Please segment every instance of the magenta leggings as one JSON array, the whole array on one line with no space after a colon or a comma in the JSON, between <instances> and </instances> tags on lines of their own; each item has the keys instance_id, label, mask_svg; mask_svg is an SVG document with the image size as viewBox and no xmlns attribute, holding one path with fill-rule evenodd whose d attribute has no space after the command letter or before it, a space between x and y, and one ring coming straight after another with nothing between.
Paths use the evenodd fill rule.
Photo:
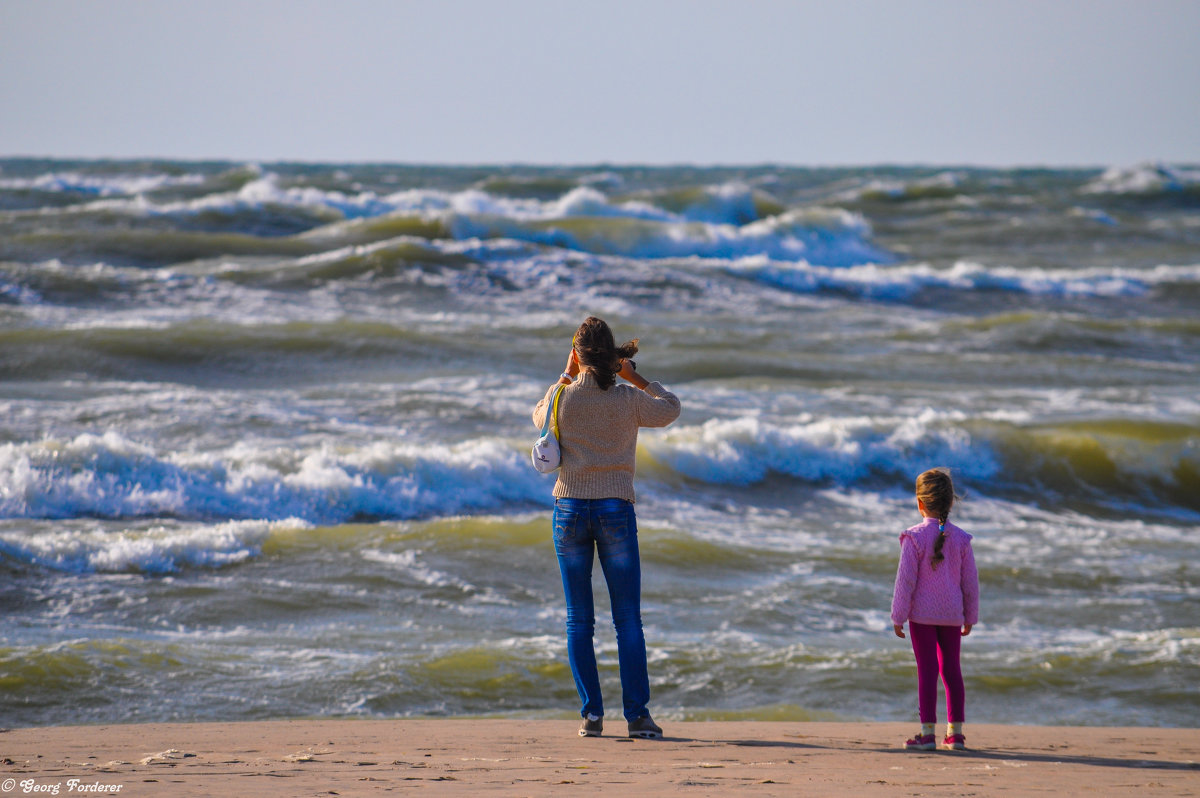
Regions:
<instances>
[{"instance_id":1,"label":"magenta leggings","mask_svg":"<svg viewBox=\"0 0 1200 798\"><path fill-rule=\"evenodd\" d=\"M935 723L937 719L937 685L939 672L944 683L949 722L965 722L965 689L960 664L961 626L927 625L909 621L909 631L917 665L919 711L921 724Z\"/></svg>"}]
</instances>

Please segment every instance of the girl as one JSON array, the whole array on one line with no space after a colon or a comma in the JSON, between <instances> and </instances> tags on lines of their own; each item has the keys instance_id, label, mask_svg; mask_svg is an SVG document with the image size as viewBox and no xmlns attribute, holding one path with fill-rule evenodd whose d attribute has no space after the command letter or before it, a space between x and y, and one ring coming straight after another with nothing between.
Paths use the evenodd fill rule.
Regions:
<instances>
[{"instance_id":1,"label":"girl","mask_svg":"<svg viewBox=\"0 0 1200 798\"><path fill-rule=\"evenodd\" d=\"M917 666L919 710L922 727L920 733L904 744L908 750L934 750L936 746L934 732L937 716L937 684L939 671L945 688L949 720L943 748L964 751L965 689L959 661L961 638L968 635L978 620L978 576L969 535L947 520L956 495L948 470L937 468L920 473L916 481L917 506L924 519L922 523L907 530L900 536L901 556L895 582L891 614L896 636L905 638L904 623L908 622Z\"/></svg>"},{"instance_id":2,"label":"girl","mask_svg":"<svg viewBox=\"0 0 1200 798\"><path fill-rule=\"evenodd\" d=\"M564 386L559 404L558 423L562 462L554 488L553 537L566 598L568 658L582 705L580 736L601 737L604 709L593 642L594 622L592 574L593 560L598 556L608 587L616 634L624 713L629 737L659 739L663 732L650 715L646 648L640 613L641 577L633 485L637 436L640 427L664 427L680 416L680 400L657 382L649 381L636 372L631 357L638 351L637 338L617 348L610 328L601 318L588 317L578 329L560 383ZM551 387L533 411L534 426L541 427L550 408L555 386Z\"/></svg>"}]
</instances>

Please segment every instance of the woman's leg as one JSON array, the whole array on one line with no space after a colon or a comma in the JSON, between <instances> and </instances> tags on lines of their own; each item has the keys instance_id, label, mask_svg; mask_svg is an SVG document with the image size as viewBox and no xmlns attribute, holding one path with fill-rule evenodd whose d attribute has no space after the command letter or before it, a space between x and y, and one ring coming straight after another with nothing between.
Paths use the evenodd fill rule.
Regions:
<instances>
[{"instance_id":1,"label":"woman's leg","mask_svg":"<svg viewBox=\"0 0 1200 798\"><path fill-rule=\"evenodd\" d=\"M936 723L937 715L937 686L939 670L938 636L937 627L909 621L909 634L917 665L919 714L921 723L926 724Z\"/></svg>"},{"instance_id":2,"label":"woman's leg","mask_svg":"<svg viewBox=\"0 0 1200 798\"><path fill-rule=\"evenodd\" d=\"M604 499L596 502L596 519L599 527L596 532L597 550L608 587L617 639L624 715L628 722L649 715L648 706L650 695L645 641L640 612L640 591L641 577L636 518L632 503L621 499Z\"/></svg>"},{"instance_id":3,"label":"woman's leg","mask_svg":"<svg viewBox=\"0 0 1200 798\"><path fill-rule=\"evenodd\" d=\"M938 666L944 686L946 696L948 721L952 723L965 722L965 687L960 665L961 637L960 626L937 626L937 652Z\"/></svg>"},{"instance_id":4,"label":"woman's leg","mask_svg":"<svg viewBox=\"0 0 1200 798\"><path fill-rule=\"evenodd\" d=\"M582 706L581 716L603 716L604 710L593 640L594 632L594 607L591 581L594 546L592 535L588 528L589 507L587 500L556 499L553 517L553 537L564 589L567 610L566 625L568 658Z\"/></svg>"}]
</instances>

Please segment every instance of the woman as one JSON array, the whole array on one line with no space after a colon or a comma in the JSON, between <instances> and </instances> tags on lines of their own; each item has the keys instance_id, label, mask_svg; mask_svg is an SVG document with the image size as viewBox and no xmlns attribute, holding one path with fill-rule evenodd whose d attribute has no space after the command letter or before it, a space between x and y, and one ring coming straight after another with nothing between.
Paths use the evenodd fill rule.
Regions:
<instances>
[{"instance_id":1,"label":"woman","mask_svg":"<svg viewBox=\"0 0 1200 798\"><path fill-rule=\"evenodd\" d=\"M638 351L637 338L618 348L607 323L591 316L578 328L564 373L533 410L533 423L541 428L557 385L564 385L558 406L558 427L562 464L554 490L553 536L566 598L568 658L582 704L580 736L600 737L604 712L593 641L594 611L591 582L594 551L598 554L609 592L617 641L624 711L630 737L660 739L663 731L648 714L649 688L645 642L640 615L640 559L635 515L633 481L638 427L665 427L680 415L680 401L657 382L649 382L636 372L631 357ZM617 375L630 384L615 384Z\"/></svg>"}]
</instances>

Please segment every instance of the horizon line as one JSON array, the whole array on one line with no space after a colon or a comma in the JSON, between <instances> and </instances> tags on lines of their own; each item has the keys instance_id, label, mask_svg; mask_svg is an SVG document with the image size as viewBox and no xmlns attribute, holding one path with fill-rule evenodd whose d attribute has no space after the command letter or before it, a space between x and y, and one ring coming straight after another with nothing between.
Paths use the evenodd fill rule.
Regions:
<instances>
[{"instance_id":1,"label":"horizon line","mask_svg":"<svg viewBox=\"0 0 1200 798\"><path fill-rule=\"evenodd\" d=\"M854 162L791 162L780 160L746 161L646 161L588 160L566 161L500 160L495 161L402 160L369 158L359 159L325 159L278 157L265 158L226 156L180 156L146 155L131 156L0 154L0 162L21 161L67 161L100 163L159 162L204 164L210 163L253 165L396 166L460 169L483 168L566 168L570 169L603 168L627 169L636 168L669 169L689 168L702 169L816 169L925 168L981 170L1009 170L1068 169L1089 170L1139 166L1168 166L1181 167L1200 166L1200 161L1176 161L1149 157L1121 163L1069 162L1026 162L990 163L959 161L881 160Z\"/></svg>"}]
</instances>

